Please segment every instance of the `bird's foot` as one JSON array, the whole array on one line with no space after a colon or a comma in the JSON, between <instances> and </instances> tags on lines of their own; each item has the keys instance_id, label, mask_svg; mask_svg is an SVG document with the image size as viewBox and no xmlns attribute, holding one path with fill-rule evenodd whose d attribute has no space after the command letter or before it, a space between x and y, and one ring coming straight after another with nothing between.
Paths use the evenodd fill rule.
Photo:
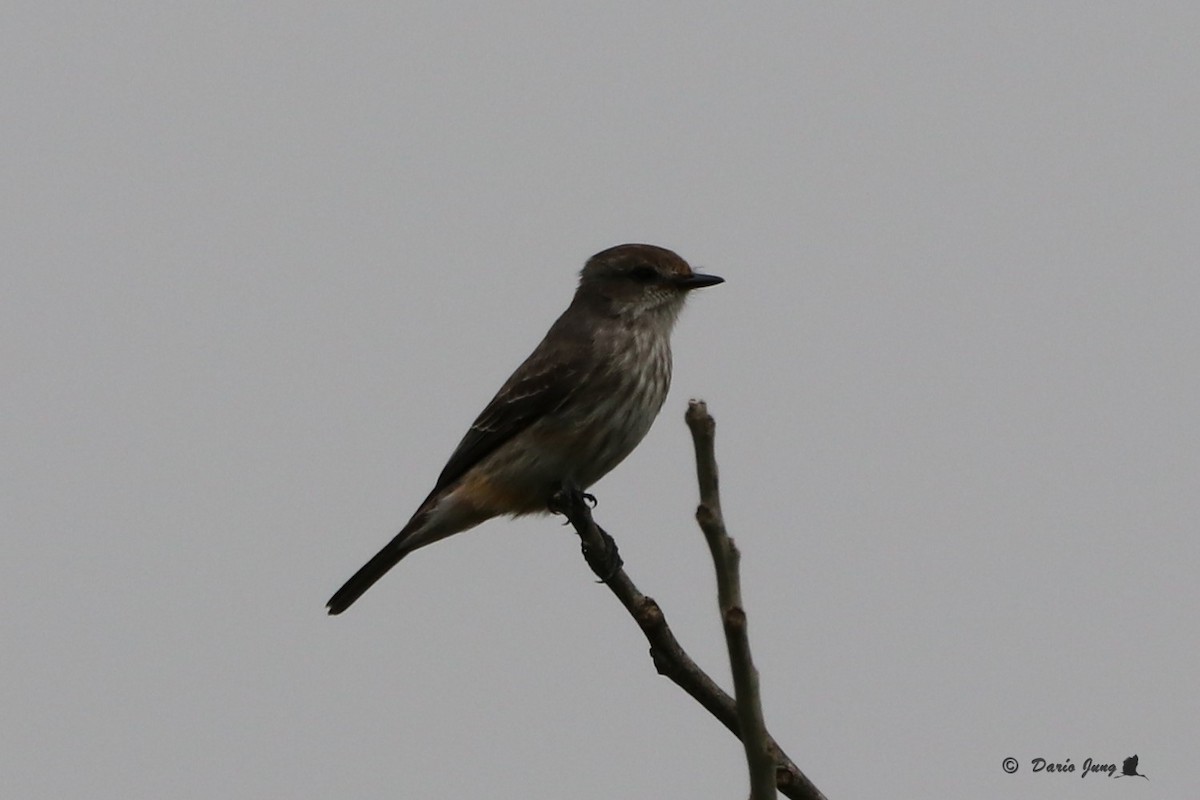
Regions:
<instances>
[{"instance_id":1,"label":"bird's foot","mask_svg":"<svg viewBox=\"0 0 1200 800\"><path fill-rule=\"evenodd\" d=\"M560 489L552 494L547 503L549 512L566 516L566 524L573 524L581 538L581 550L586 562L602 583L608 583L624 565L616 544L611 536L592 520L590 509L595 507L597 502L594 496L583 491L576 485L568 481L563 483ZM589 528L594 528L600 540L598 545L589 545Z\"/></svg>"},{"instance_id":2,"label":"bird's foot","mask_svg":"<svg viewBox=\"0 0 1200 800\"><path fill-rule=\"evenodd\" d=\"M566 516L569 522L574 513L574 509L579 508L579 504L586 503L589 509L597 507L597 501L594 495L583 491L575 484L565 480L560 488L552 494L547 503L548 510L552 513Z\"/></svg>"}]
</instances>

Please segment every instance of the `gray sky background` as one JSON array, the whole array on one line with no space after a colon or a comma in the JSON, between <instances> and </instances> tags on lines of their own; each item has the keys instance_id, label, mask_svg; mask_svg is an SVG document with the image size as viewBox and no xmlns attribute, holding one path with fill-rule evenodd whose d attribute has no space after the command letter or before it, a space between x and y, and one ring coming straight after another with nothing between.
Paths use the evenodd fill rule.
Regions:
<instances>
[{"instance_id":1,"label":"gray sky background","mask_svg":"<svg viewBox=\"0 0 1200 800\"><path fill-rule=\"evenodd\" d=\"M551 519L501 520L413 555L342 618L324 616L326 598L409 517L470 421L567 303L587 256L624 240L663 244L728 282L694 297L675 334L676 381L662 416L640 449L597 487L599 520L619 539L630 576L661 603L684 646L728 686L710 559L692 517L697 491L683 412L689 396L705 397L716 417L725 514L742 551L745 593L770 730L829 797L1179 798L1195 790L1200 739L1199 428L1200 5L1194 3L642 4L288 4L10 3L0 29L3 452L0 795L13 798L745 797L746 781L738 742L653 669L637 629L583 565L574 535ZM1114 762L1137 752L1149 781L1030 773L1029 759Z\"/></svg>"}]
</instances>

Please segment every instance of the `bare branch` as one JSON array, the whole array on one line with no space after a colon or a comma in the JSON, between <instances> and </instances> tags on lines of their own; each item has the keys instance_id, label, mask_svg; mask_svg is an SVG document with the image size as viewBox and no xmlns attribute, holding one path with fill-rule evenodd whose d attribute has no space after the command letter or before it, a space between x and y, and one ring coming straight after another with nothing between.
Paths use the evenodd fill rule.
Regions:
<instances>
[{"instance_id":1,"label":"bare branch","mask_svg":"<svg viewBox=\"0 0 1200 800\"><path fill-rule=\"evenodd\" d=\"M565 488L555 499L554 510L565 515L580 537L585 559L597 577L609 587L641 629L650 646L650 654L657 671L674 682L701 705L739 739L743 738L737 703L704 672L683 649L669 627L661 609L653 599L641 593L625 572L614 541L594 520L584 494L576 489ZM763 727L757 748L765 748L774 772L774 780L779 792L793 800L825 800L824 796L800 770ZM715 462L710 474L712 493L716 491ZM740 622L744 630L744 612ZM748 647L745 663L749 663ZM705 485L702 478L702 498Z\"/></svg>"},{"instance_id":2,"label":"bare branch","mask_svg":"<svg viewBox=\"0 0 1200 800\"><path fill-rule=\"evenodd\" d=\"M739 567L740 553L726 531L720 506L717 465L715 459L715 422L702 401L693 400L689 404L685 419L693 436L701 501L695 514L712 554L717 577L719 606L728 649L735 690L738 721L749 770L752 800L770 800L776 796L775 763L769 751L769 744L762 711L757 671L751 659L746 617L741 595Z\"/></svg>"}]
</instances>

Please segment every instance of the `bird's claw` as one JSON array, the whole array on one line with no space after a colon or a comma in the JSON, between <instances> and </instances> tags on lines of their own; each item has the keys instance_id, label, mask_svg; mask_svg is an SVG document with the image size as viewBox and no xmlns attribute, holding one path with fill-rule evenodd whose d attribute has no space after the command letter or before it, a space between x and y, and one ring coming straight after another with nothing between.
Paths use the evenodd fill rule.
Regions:
<instances>
[{"instance_id":1,"label":"bird's claw","mask_svg":"<svg viewBox=\"0 0 1200 800\"><path fill-rule=\"evenodd\" d=\"M573 524L577 517L584 517L590 525L594 525L602 541L602 547L590 548L585 539L581 538L581 550L586 562L602 583L607 583L619 572L623 565L616 543L610 535L592 521L584 506L588 509L596 507L597 501L594 495L583 491L576 485L570 482L564 482L559 489L552 494L547 502L547 509L554 514L561 514L567 518L563 525Z\"/></svg>"},{"instance_id":2,"label":"bird's claw","mask_svg":"<svg viewBox=\"0 0 1200 800\"><path fill-rule=\"evenodd\" d=\"M575 484L565 481L560 488L552 494L547 502L547 509L554 514L559 514L570 517L569 511L575 503L583 502L587 504L589 508L595 508L598 502L594 495L583 491Z\"/></svg>"}]
</instances>

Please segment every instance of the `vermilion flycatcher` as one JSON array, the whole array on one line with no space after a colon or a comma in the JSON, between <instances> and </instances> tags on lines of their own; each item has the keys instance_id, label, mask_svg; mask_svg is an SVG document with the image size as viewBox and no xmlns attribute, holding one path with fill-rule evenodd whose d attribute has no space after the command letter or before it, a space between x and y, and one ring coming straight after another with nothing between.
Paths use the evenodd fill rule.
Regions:
<instances>
[{"instance_id":1,"label":"vermilion flycatcher","mask_svg":"<svg viewBox=\"0 0 1200 800\"><path fill-rule=\"evenodd\" d=\"M667 249L645 244L623 244L596 254L584 265L573 301L524 363L519 366L472 425L441 472L436 485L403 529L328 600L329 614L340 614L409 552L503 514L518 515L547 511L552 496L566 485L585 490L619 464L645 436L667 396L671 375L670 333L689 290L721 283L722 278L694 273L686 261Z\"/></svg>"}]
</instances>

